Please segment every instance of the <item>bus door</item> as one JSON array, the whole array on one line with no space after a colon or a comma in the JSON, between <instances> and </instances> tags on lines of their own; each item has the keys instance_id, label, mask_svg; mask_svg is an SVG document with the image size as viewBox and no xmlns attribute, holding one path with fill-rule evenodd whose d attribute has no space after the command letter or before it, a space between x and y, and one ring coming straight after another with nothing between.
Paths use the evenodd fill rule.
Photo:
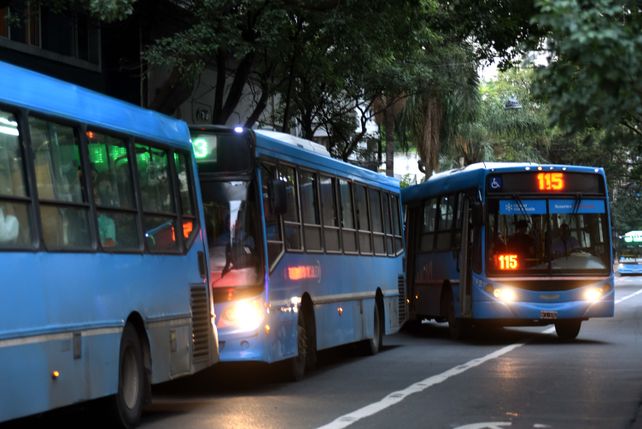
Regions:
<instances>
[{"instance_id":1,"label":"bus door","mask_svg":"<svg viewBox=\"0 0 642 429\"><path fill-rule=\"evenodd\" d=\"M471 302L472 270L473 238L472 211L472 203L469 196L460 193L459 207L458 208L461 215L458 214L461 230L461 234L459 254L458 260L460 304L461 313L462 317L471 317Z\"/></svg>"}]
</instances>

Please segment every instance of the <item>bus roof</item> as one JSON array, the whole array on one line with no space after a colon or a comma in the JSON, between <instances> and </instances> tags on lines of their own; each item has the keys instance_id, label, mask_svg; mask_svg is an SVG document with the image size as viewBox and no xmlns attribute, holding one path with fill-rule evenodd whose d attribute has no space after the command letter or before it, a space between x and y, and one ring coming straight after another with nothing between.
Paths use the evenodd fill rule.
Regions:
<instances>
[{"instance_id":1,"label":"bus roof","mask_svg":"<svg viewBox=\"0 0 642 429\"><path fill-rule=\"evenodd\" d=\"M423 183L408 187L402 190L402 200L406 203L425 199L431 196L449 192L454 192L474 188L483 188L485 177L490 173L510 173L531 171L540 169L548 171L562 170L572 172L597 174L604 175L604 169L595 167L566 165L556 164L539 164L531 162L479 162L460 168L453 169L433 174L428 180Z\"/></svg>"},{"instance_id":2,"label":"bus roof","mask_svg":"<svg viewBox=\"0 0 642 429\"><path fill-rule=\"evenodd\" d=\"M0 61L0 102L24 108L32 111L54 116L143 138L167 143L184 148L190 148L189 131L185 122L99 93L64 81Z\"/></svg>"},{"instance_id":3,"label":"bus roof","mask_svg":"<svg viewBox=\"0 0 642 429\"><path fill-rule=\"evenodd\" d=\"M332 158L326 149L317 143L287 134L273 131L261 130L252 130L256 137L256 149L257 157L261 155L283 160L312 169L365 183L375 183L384 189L399 192L399 180L379 173Z\"/></svg>"}]
</instances>

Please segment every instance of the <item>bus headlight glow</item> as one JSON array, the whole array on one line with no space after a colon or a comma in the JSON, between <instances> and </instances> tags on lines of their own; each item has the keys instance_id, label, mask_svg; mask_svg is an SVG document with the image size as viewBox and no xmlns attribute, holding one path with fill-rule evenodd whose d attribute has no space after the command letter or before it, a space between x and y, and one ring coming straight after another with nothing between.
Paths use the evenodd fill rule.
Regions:
<instances>
[{"instance_id":1,"label":"bus headlight glow","mask_svg":"<svg viewBox=\"0 0 642 429\"><path fill-rule=\"evenodd\" d=\"M241 300L230 303L223 311L219 323L219 328L229 328L241 331L250 331L258 329L265 318L266 311L260 299L250 299L248 300Z\"/></svg>"},{"instance_id":2,"label":"bus headlight glow","mask_svg":"<svg viewBox=\"0 0 642 429\"><path fill-rule=\"evenodd\" d=\"M499 300L505 303L509 303L513 302L517 300L517 295L516 291L512 288L508 287L493 288L493 296Z\"/></svg>"},{"instance_id":3,"label":"bus headlight glow","mask_svg":"<svg viewBox=\"0 0 642 429\"><path fill-rule=\"evenodd\" d=\"M584 291L583 296L586 301L593 302L593 303L597 302L601 299L603 295L603 291L601 288L595 287L590 287Z\"/></svg>"}]
</instances>

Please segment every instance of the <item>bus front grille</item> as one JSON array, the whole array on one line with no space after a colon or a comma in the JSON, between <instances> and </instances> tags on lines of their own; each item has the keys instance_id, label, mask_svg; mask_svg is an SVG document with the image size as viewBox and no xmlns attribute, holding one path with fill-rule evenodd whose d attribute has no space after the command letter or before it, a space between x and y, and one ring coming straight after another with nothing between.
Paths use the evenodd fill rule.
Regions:
<instances>
[{"instance_id":1,"label":"bus front grille","mask_svg":"<svg viewBox=\"0 0 642 429\"><path fill-rule=\"evenodd\" d=\"M194 363L207 362L209 358L209 339L211 326L209 316L210 308L205 287L199 285L198 287L191 287L191 294L192 324L192 351Z\"/></svg>"},{"instance_id":2,"label":"bus front grille","mask_svg":"<svg viewBox=\"0 0 642 429\"><path fill-rule=\"evenodd\" d=\"M398 309L399 325L403 325L407 317L406 313L406 309L405 282L405 277L401 274L398 278L398 289L399 293L398 304Z\"/></svg>"}]
</instances>

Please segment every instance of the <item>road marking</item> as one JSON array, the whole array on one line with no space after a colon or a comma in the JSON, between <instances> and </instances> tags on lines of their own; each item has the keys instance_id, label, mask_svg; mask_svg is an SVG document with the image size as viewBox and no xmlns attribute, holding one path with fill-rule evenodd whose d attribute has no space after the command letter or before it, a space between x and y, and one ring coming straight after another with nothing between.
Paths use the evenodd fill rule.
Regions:
<instances>
[{"instance_id":1,"label":"road marking","mask_svg":"<svg viewBox=\"0 0 642 429\"><path fill-rule=\"evenodd\" d=\"M356 422L357 421L375 414L400 402L410 395L421 392L435 385L443 382L470 369L474 368L488 361L495 359L516 349L524 345L526 343L515 343L479 358L474 359L445 371L440 374L435 375L413 384L402 390L390 394L379 401L368 405L345 415L339 417L333 421L319 428L320 429L342 429Z\"/></svg>"},{"instance_id":2,"label":"road marking","mask_svg":"<svg viewBox=\"0 0 642 429\"><path fill-rule=\"evenodd\" d=\"M526 344L527 343L515 343L479 358L474 359L439 374L435 375L413 384L402 390L388 394L387 396L377 402L372 403L345 415L339 417L327 424L317 429L342 429L351 425L357 421L373 415L400 402L412 394L421 392L433 386L441 383L468 370L476 367L486 362L500 357ZM614 302L618 304L635 296L642 293L641 289ZM543 331L542 333L551 333L555 331L554 326Z\"/></svg>"},{"instance_id":3,"label":"road marking","mask_svg":"<svg viewBox=\"0 0 642 429\"><path fill-rule=\"evenodd\" d=\"M637 295L642 294L642 289L639 290L631 294L619 299L615 301L615 304L618 304L633 297Z\"/></svg>"}]
</instances>

